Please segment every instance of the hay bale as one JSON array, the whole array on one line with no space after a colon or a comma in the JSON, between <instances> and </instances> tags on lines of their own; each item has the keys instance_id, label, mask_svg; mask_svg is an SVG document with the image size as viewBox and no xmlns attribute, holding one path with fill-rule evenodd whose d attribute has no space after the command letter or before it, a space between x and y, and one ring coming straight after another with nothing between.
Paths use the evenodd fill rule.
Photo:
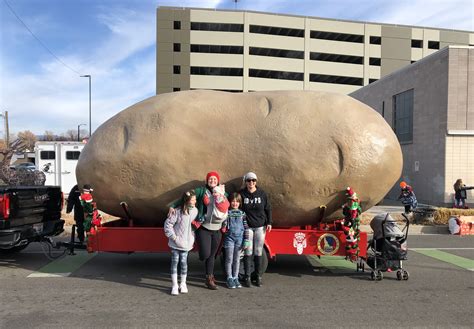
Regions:
<instances>
[{"instance_id":1,"label":"hay bale","mask_svg":"<svg viewBox=\"0 0 474 329\"><path fill-rule=\"evenodd\" d=\"M438 208L436 212L435 211L435 216L434 223L436 224L440 224L447 225L448 221L451 216L473 216L474 214L474 209L465 209L445 208Z\"/></svg>"}]
</instances>

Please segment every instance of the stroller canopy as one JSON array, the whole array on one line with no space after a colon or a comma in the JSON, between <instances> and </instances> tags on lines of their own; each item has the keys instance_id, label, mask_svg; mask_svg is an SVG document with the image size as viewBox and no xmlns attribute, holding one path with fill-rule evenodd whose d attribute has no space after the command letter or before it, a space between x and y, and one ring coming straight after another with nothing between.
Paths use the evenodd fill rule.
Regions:
<instances>
[{"instance_id":1,"label":"stroller canopy","mask_svg":"<svg viewBox=\"0 0 474 329\"><path fill-rule=\"evenodd\" d=\"M379 239L384 237L384 232L386 238L390 238L395 237L395 238L404 236L404 234L397 224L395 220L394 220L389 213L381 213L373 217L370 223L370 227L371 227L374 233L374 239ZM384 222L385 219L385 224Z\"/></svg>"}]
</instances>

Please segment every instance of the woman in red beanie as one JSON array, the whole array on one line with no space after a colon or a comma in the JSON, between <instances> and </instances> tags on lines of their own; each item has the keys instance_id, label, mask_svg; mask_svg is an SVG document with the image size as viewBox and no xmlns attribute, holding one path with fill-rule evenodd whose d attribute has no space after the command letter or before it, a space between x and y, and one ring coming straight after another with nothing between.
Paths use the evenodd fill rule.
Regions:
<instances>
[{"instance_id":1,"label":"woman in red beanie","mask_svg":"<svg viewBox=\"0 0 474 329\"><path fill-rule=\"evenodd\" d=\"M196 195L196 207L198 211L197 220L193 221L193 224L196 229L196 239L199 246L199 259L205 262L206 278L206 286L212 290L217 290L217 286L215 282L214 274L214 263L215 257L221 238L221 230L224 226L224 222L227 216L227 211L214 211L216 204L214 198L214 188L218 186L221 178L217 172L212 171L206 174L206 185L199 187L194 190ZM181 206L180 201L173 203L170 209L170 213L174 212L174 208Z\"/></svg>"}]
</instances>

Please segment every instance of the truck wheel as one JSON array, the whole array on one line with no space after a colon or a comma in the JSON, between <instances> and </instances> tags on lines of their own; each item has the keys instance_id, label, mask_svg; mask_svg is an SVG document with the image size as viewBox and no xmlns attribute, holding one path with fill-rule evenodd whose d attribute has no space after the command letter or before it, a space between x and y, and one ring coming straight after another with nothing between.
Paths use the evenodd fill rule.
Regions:
<instances>
[{"instance_id":1,"label":"truck wheel","mask_svg":"<svg viewBox=\"0 0 474 329\"><path fill-rule=\"evenodd\" d=\"M25 245L24 245L13 247L9 249L0 249L0 254L10 254L18 252L24 249L29 245L27 244Z\"/></svg>"}]
</instances>

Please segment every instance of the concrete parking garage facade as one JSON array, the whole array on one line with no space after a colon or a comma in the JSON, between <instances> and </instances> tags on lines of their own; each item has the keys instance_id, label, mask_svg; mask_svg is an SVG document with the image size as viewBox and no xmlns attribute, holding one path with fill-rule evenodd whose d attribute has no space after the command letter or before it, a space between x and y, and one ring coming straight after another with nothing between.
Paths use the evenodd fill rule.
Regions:
<instances>
[{"instance_id":1,"label":"concrete parking garage facade","mask_svg":"<svg viewBox=\"0 0 474 329\"><path fill-rule=\"evenodd\" d=\"M409 65L449 45L474 45L474 32L463 31L329 19L245 11L166 7L158 7L157 12L157 58L156 93L195 89L211 89L238 92L269 90L313 90L338 92L348 94L381 78L401 68Z\"/></svg>"}]
</instances>

